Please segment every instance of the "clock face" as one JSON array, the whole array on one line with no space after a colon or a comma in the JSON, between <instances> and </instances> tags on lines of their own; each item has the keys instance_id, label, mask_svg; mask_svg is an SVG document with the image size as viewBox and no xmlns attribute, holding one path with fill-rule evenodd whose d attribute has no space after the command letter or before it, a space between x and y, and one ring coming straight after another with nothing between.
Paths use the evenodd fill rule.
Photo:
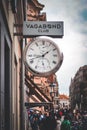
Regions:
<instances>
[{"instance_id":1,"label":"clock face","mask_svg":"<svg viewBox=\"0 0 87 130\"><path fill-rule=\"evenodd\" d=\"M42 38L37 38L34 40L26 46L25 50L24 57L25 62L29 69L30 70L34 73L32 74L35 74L39 76L47 76L52 74L56 72L60 67L63 60L63 55L61 54L59 49L56 44L52 41L48 39Z\"/></svg>"}]
</instances>

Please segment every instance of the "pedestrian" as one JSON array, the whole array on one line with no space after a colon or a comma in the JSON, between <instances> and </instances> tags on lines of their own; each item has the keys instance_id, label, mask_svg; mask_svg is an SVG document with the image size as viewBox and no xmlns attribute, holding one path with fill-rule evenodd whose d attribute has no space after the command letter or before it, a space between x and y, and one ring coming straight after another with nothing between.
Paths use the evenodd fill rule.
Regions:
<instances>
[{"instance_id":1,"label":"pedestrian","mask_svg":"<svg viewBox=\"0 0 87 130\"><path fill-rule=\"evenodd\" d=\"M87 130L87 112L85 111L82 117L82 123L83 125L82 124L83 130Z\"/></svg>"},{"instance_id":2,"label":"pedestrian","mask_svg":"<svg viewBox=\"0 0 87 130\"><path fill-rule=\"evenodd\" d=\"M66 116L65 114L64 119L61 124L61 130L71 130L71 125L69 119L67 115Z\"/></svg>"},{"instance_id":3,"label":"pedestrian","mask_svg":"<svg viewBox=\"0 0 87 130\"><path fill-rule=\"evenodd\" d=\"M61 122L60 118L57 118L57 125L55 130L60 130Z\"/></svg>"},{"instance_id":4,"label":"pedestrian","mask_svg":"<svg viewBox=\"0 0 87 130\"><path fill-rule=\"evenodd\" d=\"M45 119L43 123L44 129L42 130L55 130L56 129L57 123L54 115L53 114L48 112Z\"/></svg>"},{"instance_id":5,"label":"pedestrian","mask_svg":"<svg viewBox=\"0 0 87 130\"><path fill-rule=\"evenodd\" d=\"M31 125L32 130L38 130L38 117L34 116L33 119L33 121Z\"/></svg>"}]
</instances>

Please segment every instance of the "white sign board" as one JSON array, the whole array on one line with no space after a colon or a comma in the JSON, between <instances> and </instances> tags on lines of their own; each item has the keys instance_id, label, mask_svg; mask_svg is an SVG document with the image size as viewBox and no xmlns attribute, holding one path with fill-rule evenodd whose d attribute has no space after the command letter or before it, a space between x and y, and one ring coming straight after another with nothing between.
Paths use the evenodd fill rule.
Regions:
<instances>
[{"instance_id":1,"label":"white sign board","mask_svg":"<svg viewBox=\"0 0 87 130\"><path fill-rule=\"evenodd\" d=\"M58 21L54 22L40 21L24 21L23 26L23 35L24 37L28 37L43 36L49 36L57 38L62 38L63 36L63 31L64 33L63 28L63 22L56 22Z\"/></svg>"}]
</instances>

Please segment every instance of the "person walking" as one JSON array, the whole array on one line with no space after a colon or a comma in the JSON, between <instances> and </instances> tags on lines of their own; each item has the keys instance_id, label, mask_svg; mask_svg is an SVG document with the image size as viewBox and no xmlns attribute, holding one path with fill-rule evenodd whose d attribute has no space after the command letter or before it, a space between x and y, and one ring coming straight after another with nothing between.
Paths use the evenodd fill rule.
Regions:
<instances>
[{"instance_id":1,"label":"person walking","mask_svg":"<svg viewBox=\"0 0 87 130\"><path fill-rule=\"evenodd\" d=\"M69 119L67 115L66 116L65 114L64 119L61 124L61 130L71 130L71 125Z\"/></svg>"},{"instance_id":2,"label":"person walking","mask_svg":"<svg viewBox=\"0 0 87 130\"><path fill-rule=\"evenodd\" d=\"M48 112L47 112L46 116L42 123L43 123L42 128L40 126L41 129L39 130L55 130L57 125L56 119L55 118L53 114Z\"/></svg>"},{"instance_id":3,"label":"person walking","mask_svg":"<svg viewBox=\"0 0 87 130\"><path fill-rule=\"evenodd\" d=\"M61 122L60 118L57 118L57 125L55 130L60 130Z\"/></svg>"}]
</instances>

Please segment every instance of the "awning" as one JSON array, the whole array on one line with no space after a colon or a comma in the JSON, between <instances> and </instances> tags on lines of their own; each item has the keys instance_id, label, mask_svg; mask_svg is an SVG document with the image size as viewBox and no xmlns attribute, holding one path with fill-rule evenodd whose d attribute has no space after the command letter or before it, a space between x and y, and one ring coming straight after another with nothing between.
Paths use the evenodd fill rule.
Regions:
<instances>
[{"instance_id":1,"label":"awning","mask_svg":"<svg viewBox=\"0 0 87 130\"><path fill-rule=\"evenodd\" d=\"M35 103L29 103L25 102L25 106L27 107L31 107L44 106L48 106L52 104L52 102L47 102Z\"/></svg>"}]
</instances>

